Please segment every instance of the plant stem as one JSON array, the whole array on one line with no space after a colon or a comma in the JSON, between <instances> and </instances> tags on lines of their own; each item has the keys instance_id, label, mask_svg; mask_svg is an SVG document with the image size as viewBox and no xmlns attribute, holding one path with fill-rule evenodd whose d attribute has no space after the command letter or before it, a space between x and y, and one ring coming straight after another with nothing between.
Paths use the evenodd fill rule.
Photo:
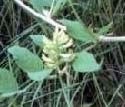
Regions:
<instances>
[{"instance_id":1,"label":"plant stem","mask_svg":"<svg viewBox=\"0 0 125 107\"><path fill-rule=\"evenodd\" d=\"M27 6L20 0L14 0L14 2L24 9L24 10L28 12L34 16L41 19L55 27L57 27L61 29L66 30L66 26L64 26L60 24L55 21L48 15L48 16L38 13L34 10L28 6Z\"/></svg>"},{"instance_id":2,"label":"plant stem","mask_svg":"<svg viewBox=\"0 0 125 107\"><path fill-rule=\"evenodd\" d=\"M116 37L112 37L100 36L99 39L100 42L125 42L125 36Z\"/></svg>"}]
</instances>

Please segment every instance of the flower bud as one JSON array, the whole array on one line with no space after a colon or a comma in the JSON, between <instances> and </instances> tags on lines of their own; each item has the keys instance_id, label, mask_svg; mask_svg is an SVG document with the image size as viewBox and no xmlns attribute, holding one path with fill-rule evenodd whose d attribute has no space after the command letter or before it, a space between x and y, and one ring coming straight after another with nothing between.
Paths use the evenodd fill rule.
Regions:
<instances>
[{"instance_id":1,"label":"flower bud","mask_svg":"<svg viewBox=\"0 0 125 107\"><path fill-rule=\"evenodd\" d=\"M73 45L73 39L70 39L67 43L62 46L64 48L68 48Z\"/></svg>"},{"instance_id":2,"label":"flower bud","mask_svg":"<svg viewBox=\"0 0 125 107\"><path fill-rule=\"evenodd\" d=\"M56 68L58 66L56 64L50 63L45 63L45 65L49 68Z\"/></svg>"},{"instance_id":3,"label":"flower bud","mask_svg":"<svg viewBox=\"0 0 125 107\"><path fill-rule=\"evenodd\" d=\"M43 53L42 57L43 61L47 62L48 63L54 63L54 61L48 57L46 57Z\"/></svg>"},{"instance_id":4,"label":"flower bud","mask_svg":"<svg viewBox=\"0 0 125 107\"><path fill-rule=\"evenodd\" d=\"M69 36L66 34L65 33L62 29L59 33L59 31L57 32L56 30L53 34L53 40L54 42L59 44L60 45L64 44L69 40Z\"/></svg>"},{"instance_id":5,"label":"flower bud","mask_svg":"<svg viewBox=\"0 0 125 107\"><path fill-rule=\"evenodd\" d=\"M61 61L66 62L71 62L75 57L75 55L73 54L60 54L61 60Z\"/></svg>"}]
</instances>

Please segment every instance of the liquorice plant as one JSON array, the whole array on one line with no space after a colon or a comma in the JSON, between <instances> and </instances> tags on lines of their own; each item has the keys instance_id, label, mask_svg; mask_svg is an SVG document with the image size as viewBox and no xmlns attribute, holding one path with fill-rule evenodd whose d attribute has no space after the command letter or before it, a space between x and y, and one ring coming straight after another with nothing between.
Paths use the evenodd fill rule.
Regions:
<instances>
[{"instance_id":1,"label":"liquorice plant","mask_svg":"<svg viewBox=\"0 0 125 107\"><path fill-rule=\"evenodd\" d=\"M77 21L73 21L67 19L63 19L58 21L63 24L67 29L66 30L57 26L54 27L54 30L52 36L51 34L49 39L46 35L29 35L33 42L42 49L42 53L39 57L38 55L33 53L26 48L18 45L15 45L9 48L8 49L8 53L12 55L15 62L18 66L20 68L24 71L31 80L42 83L45 79L47 79L52 76L55 75L61 79L63 74L65 74L70 80L69 75L70 77L70 72L68 72L68 67L72 67L72 71L79 73L79 72L84 73L86 73L98 71L101 69L102 62L98 63L97 62L93 54L84 49L83 50L79 52L75 52L74 48L76 43L74 42L79 41L86 43L96 44L100 41L98 41L98 36L100 35L108 32L109 28L111 28L111 24L110 24L104 28L100 29L97 33L93 33L92 30L91 30L84 25ZM13 95L17 93L21 93L26 91L25 89L23 90L19 90L18 85L15 78L14 77L12 71L11 72L5 69L1 68L0 71L0 89L1 97L7 97ZM59 2L58 1L56 5L57 7L53 9L53 14L54 14L60 9L59 7L63 4ZM31 5L32 3L34 8L38 11L40 11L38 4L34 4L35 0L31 0ZM61 1L65 4L66 0ZM41 1L39 0L36 2ZM11 82L8 81L12 80L11 81Z\"/></svg>"},{"instance_id":2,"label":"liquorice plant","mask_svg":"<svg viewBox=\"0 0 125 107\"><path fill-rule=\"evenodd\" d=\"M42 81L52 75L50 74L55 70L60 74L62 75L64 72L67 76L69 75L68 70L63 70L66 66L68 63L68 66L72 66L75 72L84 72L82 73L88 72L92 72L97 71L101 68L101 64L98 64L93 56L94 55L84 50L80 52L75 53L72 47L74 44L74 42L72 38L67 34L66 34L64 30L60 30L57 28L55 28L55 30L52 36L52 39L47 38L45 35L30 35L30 37L36 45L37 45L43 50L42 57L36 56L38 55L34 54L27 49L28 48L21 47L17 45L13 46L8 49L8 52L12 55L15 62L24 72L26 72L30 79L36 81ZM1 96L5 96L7 95L11 92L13 94L14 94L19 91L17 91L17 85L16 81L12 75L12 73L4 69L2 69L0 70L1 76L1 85L2 87L0 89L2 91L0 91L3 95ZM11 88L8 84L8 86L3 86L2 84L4 83L8 83L8 81L10 80L6 79L6 82L2 81L5 79L3 78L10 78L14 81L11 81ZM60 66L63 66L63 69L60 69ZM7 93L2 90L8 90Z\"/></svg>"}]
</instances>

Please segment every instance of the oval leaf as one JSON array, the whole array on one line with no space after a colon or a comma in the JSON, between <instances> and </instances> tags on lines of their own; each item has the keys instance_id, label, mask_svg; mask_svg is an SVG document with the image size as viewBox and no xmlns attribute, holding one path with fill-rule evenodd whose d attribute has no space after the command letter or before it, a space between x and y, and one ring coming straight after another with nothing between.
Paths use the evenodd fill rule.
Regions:
<instances>
[{"instance_id":1,"label":"oval leaf","mask_svg":"<svg viewBox=\"0 0 125 107\"><path fill-rule=\"evenodd\" d=\"M5 69L0 68L0 93L3 94L8 94L6 95L10 96L9 93L13 93L17 92L18 88L18 85L15 78L14 79L13 73Z\"/></svg>"},{"instance_id":2,"label":"oval leaf","mask_svg":"<svg viewBox=\"0 0 125 107\"><path fill-rule=\"evenodd\" d=\"M30 37L36 45L40 46L41 48L43 44L43 35L30 35Z\"/></svg>"},{"instance_id":3,"label":"oval leaf","mask_svg":"<svg viewBox=\"0 0 125 107\"><path fill-rule=\"evenodd\" d=\"M77 21L73 21L65 19L59 21L62 22L67 28L67 30L70 36L77 40L81 40L80 41L89 43L90 42L97 42L97 38L95 34L89 30L86 26L81 24L81 23Z\"/></svg>"},{"instance_id":4,"label":"oval leaf","mask_svg":"<svg viewBox=\"0 0 125 107\"><path fill-rule=\"evenodd\" d=\"M22 69L24 70L22 71L29 72L33 72L40 71L43 67L43 63L41 59L36 55L31 52L27 49L19 46L12 46L14 47L10 47L8 50L9 53L12 54L13 57L17 65Z\"/></svg>"},{"instance_id":5,"label":"oval leaf","mask_svg":"<svg viewBox=\"0 0 125 107\"><path fill-rule=\"evenodd\" d=\"M38 81L42 81L49 76L52 71L51 69L42 69L44 70L33 72L29 72L28 75L31 80Z\"/></svg>"},{"instance_id":6,"label":"oval leaf","mask_svg":"<svg viewBox=\"0 0 125 107\"><path fill-rule=\"evenodd\" d=\"M98 64L95 59L93 55L94 54L89 53L85 51L83 51L81 52L76 54L76 58L73 63L72 65L74 70L77 72L84 72L82 73L87 72L92 72L97 71L101 68L101 64Z\"/></svg>"}]
</instances>

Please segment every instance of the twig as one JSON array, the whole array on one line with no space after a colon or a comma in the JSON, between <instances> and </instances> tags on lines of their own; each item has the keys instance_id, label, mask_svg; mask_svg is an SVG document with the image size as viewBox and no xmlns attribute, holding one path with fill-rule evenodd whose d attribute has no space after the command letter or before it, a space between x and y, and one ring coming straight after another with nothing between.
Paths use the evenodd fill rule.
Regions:
<instances>
[{"instance_id":1,"label":"twig","mask_svg":"<svg viewBox=\"0 0 125 107\"><path fill-rule=\"evenodd\" d=\"M66 26L64 26L60 24L55 21L50 17L49 18L49 14L48 16L38 13L28 6L27 6L20 0L15 0L13 1L25 10L34 16L41 19L55 27L57 27L61 29L66 30Z\"/></svg>"},{"instance_id":2,"label":"twig","mask_svg":"<svg viewBox=\"0 0 125 107\"><path fill-rule=\"evenodd\" d=\"M125 36L113 37L107 37L102 35L102 36L99 37L99 41L102 42L125 42Z\"/></svg>"}]
</instances>

